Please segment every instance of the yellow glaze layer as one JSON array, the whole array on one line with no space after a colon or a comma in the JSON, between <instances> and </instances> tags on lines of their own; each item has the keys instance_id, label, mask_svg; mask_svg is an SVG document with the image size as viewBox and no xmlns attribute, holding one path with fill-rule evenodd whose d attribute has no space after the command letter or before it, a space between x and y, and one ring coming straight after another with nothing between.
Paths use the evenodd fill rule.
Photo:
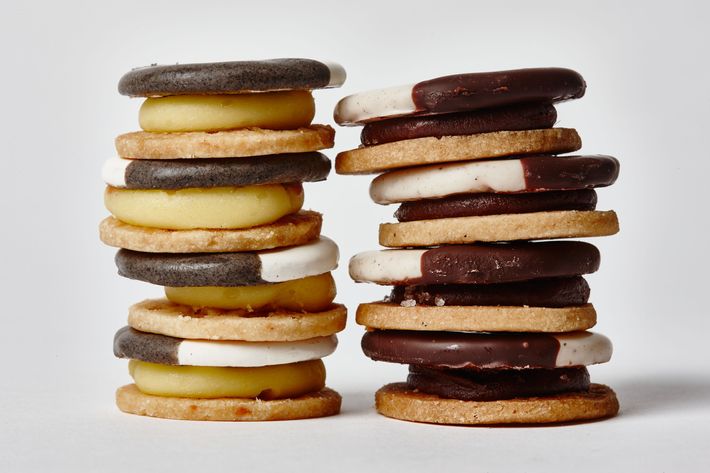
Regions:
<instances>
[{"instance_id":1,"label":"yellow glaze layer","mask_svg":"<svg viewBox=\"0 0 710 473\"><path fill-rule=\"evenodd\" d=\"M251 368L184 366L164 365L134 360L129 361L129 372L139 390L145 393L160 396L198 398L215 398L226 397L276 399L295 397L322 389L325 385L325 368L321 360L316 360L280 365Z\"/></svg>"},{"instance_id":2,"label":"yellow glaze layer","mask_svg":"<svg viewBox=\"0 0 710 473\"><path fill-rule=\"evenodd\" d=\"M329 308L336 295L335 283L330 273L279 283L253 286L223 287L165 287L166 298L173 302L194 307L205 307L225 309L236 309L255 310L266 309L270 310L283 309L295 311L317 312Z\"/></svg>"},{"instance_id":3,"label":"yellow glaze layer","mask_svg":"<svg viewBox=\"0 0 710 473\"><path fill-rule=\"evenodd\" d=\"M286 91L284 92L256 93L225 95L191 95L171 96L146 99L140 109L139 122L143 131L154 132L220 131L252 127L276 130L294 129L307 126L311 123L315 113L314 99L309 91Z\"/></svg>"},{"instance_id":4,"label":"yellow glaze layer","mask_svg":"<svg viewBox=\"0 0 710 473\"><path fill-rule=\"evenodd\" d=\"M118 219L126 223L139 226L176 230L201 228L222 229L231 229L246 228L271 223L286 215L297 212L303 204L303 190L301 184L277 184L239 187L193 188L174 190L163 190L155 189L141 190L107 187L104 198L106 208Z\"/></svg>"}]
</instances>

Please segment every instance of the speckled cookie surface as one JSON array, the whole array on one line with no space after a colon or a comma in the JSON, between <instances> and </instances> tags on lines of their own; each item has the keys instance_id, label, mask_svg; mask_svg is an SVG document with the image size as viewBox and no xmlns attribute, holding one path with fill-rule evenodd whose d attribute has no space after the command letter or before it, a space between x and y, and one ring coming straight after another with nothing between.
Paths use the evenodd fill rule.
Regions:
<instances>
[{"instance_id":1,"label":"speckled cookie surface","mask_svg":"<svg viewBox=\"0 0 710 473\"><path fill-rule=\"evenodd\" d=\"M203 399L164 397L142 393L133 383L119 388L116 393L116 404L122 412L152 417L183 420L230 421L263 421L290 420L328 416L338 414L341 406L341 396L335 391L327 388L295 398L275 400L268 400L233 398Z\"/></svg>"},{"instance_id":2,"label":"speckled cookie surface","mask_svg":"<svg viewBox=\"0 0 710 473\"><path fill-rule=\"evenodd\" d=\"M398 223L380 224L379 237L380 244L387 247L429 246L444 244L460 244L467 243L565 238L576 237L589 237L613 235L619 231L619 224L615 211L554 211L523 214L513 214L435 219Z\"/></svg>"},{"instance_id":3,"label":"speckled cookie surface","mask_svg":"<svg viewBox=\"0 0 710 473\"><path fill-rule=\"evenodd\" d=\"M179 230L169 230L136 226L124 223L113 217L108 217L100 223L99 230L101 241L110 246L145 252L173 253L231 252L263 250L280 247L304 244L317 238L320 233L322 222L321 214L311 211L300 211L299 213L288 215L271 224L244 229L231 230L209 229Z\"/></svg>"},{"instance_id":4,"label":"speckled cookie surface","mask_svg":"<svg viewBox=\"0 0 710 473\"><path fill-rule=\"evenodd\" d=\"M374 302L359 305L356 314L356 322L369 328L385 330L442 331L521 332L566 332L589 329L596 324L596 313L591 303L580 306L556 308L536 307L497 306L425 306L419 305L407 307L392 303Z\"/></svg>"},{"instance_id":5,"label":"speckled cookie surface","mask_svg":"<svg viewBox=\"0 0 710 473\"><path fill-rule=\"evenodd\" d=\"M155 133L139 131L119 135L115 141L116 149L120 157L132 159L176 159L244 157L275 154L307 152L330 148L334 145L334 130L328 125L312 125L308 127L291 130L272 130L253 128L214 132L193 132Z\"/></svg>"},{"instance_id":6,"label":"speckled cookie surface","mask_svg":"<svg viewBox=\"0 0 710 473\"><path fill-rule=\"evenodd\" d=\"M380 414L396 419L427 423L459 425L533 424L542 424L586 421L611 417L618 413L619 403L613 390L602 384L592 384L588 392L560 394L554 396L521 398L497 401L464 401L444 398L411 390L406 383L395 383L384 386L375 395L376 409Z\"/></svg>"},{"instance_id":7,"label":"speckled cookie surface","mask_svg":"<svg viewBox=\"0 0 710 473\"><path fill-rule=\"evenodd\" d=\"M134 69L123 76L119 81L118 90L121 95L150 97L172 95L201 94L224 94L289 90L309 90L330 87L339 87L345 81L345 71L340 65L309 59L293 58L282 59L163 65L153 65Z\"/></svg>"},{"instance_id":8,"label":"speckled cookie surface","mask_svg":"<svg viewBox=\"0 0 710 473\"><path fill-rule=\"evenodd\" d=\"M165 299L145 300L129 307L128 323L132 328L141 331L188 339L223 340L238 340L260 342L305 340L311 338L331 335L345 329L347 311L343 305L333 304L330 309L315 313L286 311L258 312L251 312L244 310L198 309L173 303Z\"/></svg>"},{"instance_id":9,"label":"speckled cookie surface","mask_svg":"<svg viewBox=\"0 0 710 473\"><path fill-rule=\"evenodd\" d=\"M338 174L356 174L375 173L392 169L420 165L529 154L556 154L575 151L581 148L581 139L575 129L559 128L519 131L506 131L458 136L429 137L406 140L355 149L339 153L336 158L335 169Z\"/></svg>"}]
</instances>

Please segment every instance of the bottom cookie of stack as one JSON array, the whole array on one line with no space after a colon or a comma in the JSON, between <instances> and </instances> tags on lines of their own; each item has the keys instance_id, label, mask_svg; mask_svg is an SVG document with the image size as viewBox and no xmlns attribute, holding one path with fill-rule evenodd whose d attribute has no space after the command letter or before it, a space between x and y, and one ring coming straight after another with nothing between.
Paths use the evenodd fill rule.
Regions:
<instances>
[{"instance_id":1,"label":"bottom cookie of stack","mask_svg":"<svg viewBox=\"0 0 710 473\"><path fill-rule=\"evenodd\" d=\"M130 359L129 371L135 383L119 388L116 394L117 405L124 412L155 417L189 420L244 421L284 420L326 416L338 414L342 398L337 392L325 387L325 368L321 359L334 351L337 345L336 335L319 336L302 340L257 342L249 341L187 339L139 331L125 326L117 332L114 341L114 352L118 357ZM286 333L272 333L272 338L289 338ZM334 310L341 311L344 322L345 310L340 306L334 306Z\"/></svg>"}]
</instances>

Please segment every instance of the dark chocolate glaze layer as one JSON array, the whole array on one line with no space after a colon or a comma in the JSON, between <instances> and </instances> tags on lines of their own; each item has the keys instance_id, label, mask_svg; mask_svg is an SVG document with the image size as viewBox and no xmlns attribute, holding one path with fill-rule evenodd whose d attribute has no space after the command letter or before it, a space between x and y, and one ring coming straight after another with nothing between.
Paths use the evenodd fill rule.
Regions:
<instances>
[{"instance_id":1,"label":"dark chocolate glaze layer","mask_svg":"<svg viewBox=\"0 0 710 473\"><path fill-rule=\"evenodd\" d=\"M115 259L119 275L129 278L169 287L224 286L244 286L264 284L269 284L261 278L261 261L257 253L248 252L232 253L192 253L186 254L174 253L149 253L123 249L117 252Z\"/></svg>"},{"instance_id":2,"label":"dark chocolate glaze layer","mask_svg":"<svg viewBox=\"0 0 710 473\"><path fill-rule=\"evenodd\" d=\"M505 130L525 130L551 128L557 119L557 112L552 104L525 104L489 109L429 116L412 116L389 119L372 122L365 125L361 133L361 144L368 146L423 137L435 137L465 135L493 132Z\"/></svg>"},{"instance_id":3,"label":"dark chocolate glaze layer","mask_svg":"<svg viewBox=\"0 0 710 473\"><path fill-rule=\"evenodd\" d=\"M585 367L546 369L509 370L483 370L477 371L465 370L434 369L421 366L411 365L407 382L411 388L425 393L437 395L443 398L456 399L468 401L489 401L538 396L547 396L570 392L588 391L590 383L589 373Z\"/></svg>"},{"instance_id":4,"label":"dark chocolate glaze layer","mask_svg":"<svg viewBox=\"0 0 710 473\"><path fill-rule=\"evenodd\" d=\"M561 157L545 156L532 156L521 158L527 192L551 190L561 190L582 189L612 185L618 177L619 171L619 163L616 158L604 155L589 155L587 156L565 156Z\"/></svg>"},{"instance_id":5,"label":"dark chocolate glaze layer","mask_svg":"<svg viewBox=\"0 0 710 473\"><path fill-rule=\"evenodd\" d=\"M178 348L183 339L162 335L149 333L138 331L128 326L118 330L114 338L113 350L115 357L135 359L148 362L170 365L175 365L179 364L178 357Z\"/></svg>"},{"instance_id":6,"label":"dark chocolate glaze layer","mask_svg":"<svg viewBox=\"0 0 710 473\"><path fill-rule=\"evenodd\" d=\"M412 286L395 286L392 290L389 300L397 305L406 300L414 300L418 305L431 306L514 306L549 307L559 307L578 306L587 303L590 295L590 287L582 276L577 277L534 280L514 283L475 285L467 284L455 284Z\"/></svg>"},{"instance_id":7,"label":"dark chocolate glaze layer","mask_svg":"<svg viewBox=\"0 0 710 473\"><path fill-rule=\"evenodd\" d=\"M600 262L600 253L596 247L586 242L570 241L531 242L496 244L448 245L426 250L421 257L422 277L401 282L410 285L445 284L492 284L561 277L568 277L591 273L598 269Z\"/></svg>"},{"instance_id":8,"label":"dark chocolate glaze layer","mask_svg":"<svg viewBox=\"0 0 710 473\"><path fill-rule=\"evenodd\" d=\"M418 114L446 113L497 107L522 103L553 103L583 97L586 87L585 82L581 75L571 69L557 68L533 68L504 71L479 73L459 74L442 77L415 84L412 91L412 97Z\"/></svg>"},{"instance_id":9,"label":"dark chocolate glaze layer","mask_svg":"<svg viewBox=\"0 0 710 473\"><path fill-rule=\"evenodd\" d=\"M515 214L548 211L573 210L592 210L596 209L597 197L596 192L590 188L581 190L559 191L513 194L486 193L470 194L459 194L437 199L426 199L402 203L394 215L398 221L403 222L432 219L509 214Z\"/></svg>"},{"instance_id":10,"label":"dark chocolate glaze layer","mask_svg":"<svg viewBox=\"0 0 710 473\"><path fill-rule=\"evenodd\" d=\"M286 58L268 60L166 65L156 65L134 69L123 76L119 81L118 90L122 95L135 96L152 96L202 94L224 94L255 91L292 90L292 89L307 90L326 87L330 80L330 70L324 63L309 59Z\"/></svg>"},{"instance_id":11,"label":"dark chocolate glaze layer","mask_svg":"<svg viewBox=\"0 0 710 473\"><path fill-rule=\"evenodd\" d=\"M204 188L228 186L242 186L268 184L279 184L299 182L314 182L326 179L331 169L331 162L325 155L316 152L238 158L159 160L132 160L125 172L126 187L132 189L165 189Z\"/></svg>"},{"instance_id":12,"label":"dark chocolate glaze layer","mask_svg":"<svg viewBox=\"0 0 710 473\"><path fill-rule=\"evenodd\" d=\"M396 330L376 330L365 333L361 342L364 354L374 360L403 364L418 365L440 368L469 369L555 368L557 355L560 347L559 341L552 335L543 333L497 333L493 334L452 332L427 332Z\"/></svg>"}]
</instances>

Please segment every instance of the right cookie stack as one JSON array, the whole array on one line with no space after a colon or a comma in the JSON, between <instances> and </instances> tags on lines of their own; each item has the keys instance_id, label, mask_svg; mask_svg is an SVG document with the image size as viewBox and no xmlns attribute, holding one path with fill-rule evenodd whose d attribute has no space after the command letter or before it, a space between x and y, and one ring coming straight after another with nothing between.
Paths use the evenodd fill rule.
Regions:
<instances>
[{"instance_id":1,"label":"right cookie stack","mask_svg":"<svg viewBox=\"0 0 710 473\"><path fill-rule=\"evenodd\" d=\"M596 312L588 301L590 289L583 276L599 269L600 255L596 247L586 242L537 240L602 236L619 232L614 211L598 211L595 188L615 183L620 166L614 157L598 155L561 155L579 150L582 142L575 129L555 128L557 102L583 97L587 85L577 72L560 68L538 68L496 72L452 75L404 86L351 95L338 102L334 118L340 125L362 125L362 147L338 154L335 169L340 174L382 173L371 182L370 195L377 204L401 204L394 215L399 222L380 225L379 244L393 249L360 253L350 260L350 275L356 281L395 286L384 301L359 305L356 321L368 329L361 342L364 353L374 360L410 365L407 382L386 385L376 393L376 409L385 416L412 421L449 424L537 424L588 420L614 416L619 404L610 387L591 383L586 366L610 360L612 343L602 335L586 331L596 324Z\"/></svg>"}]
</instances>

